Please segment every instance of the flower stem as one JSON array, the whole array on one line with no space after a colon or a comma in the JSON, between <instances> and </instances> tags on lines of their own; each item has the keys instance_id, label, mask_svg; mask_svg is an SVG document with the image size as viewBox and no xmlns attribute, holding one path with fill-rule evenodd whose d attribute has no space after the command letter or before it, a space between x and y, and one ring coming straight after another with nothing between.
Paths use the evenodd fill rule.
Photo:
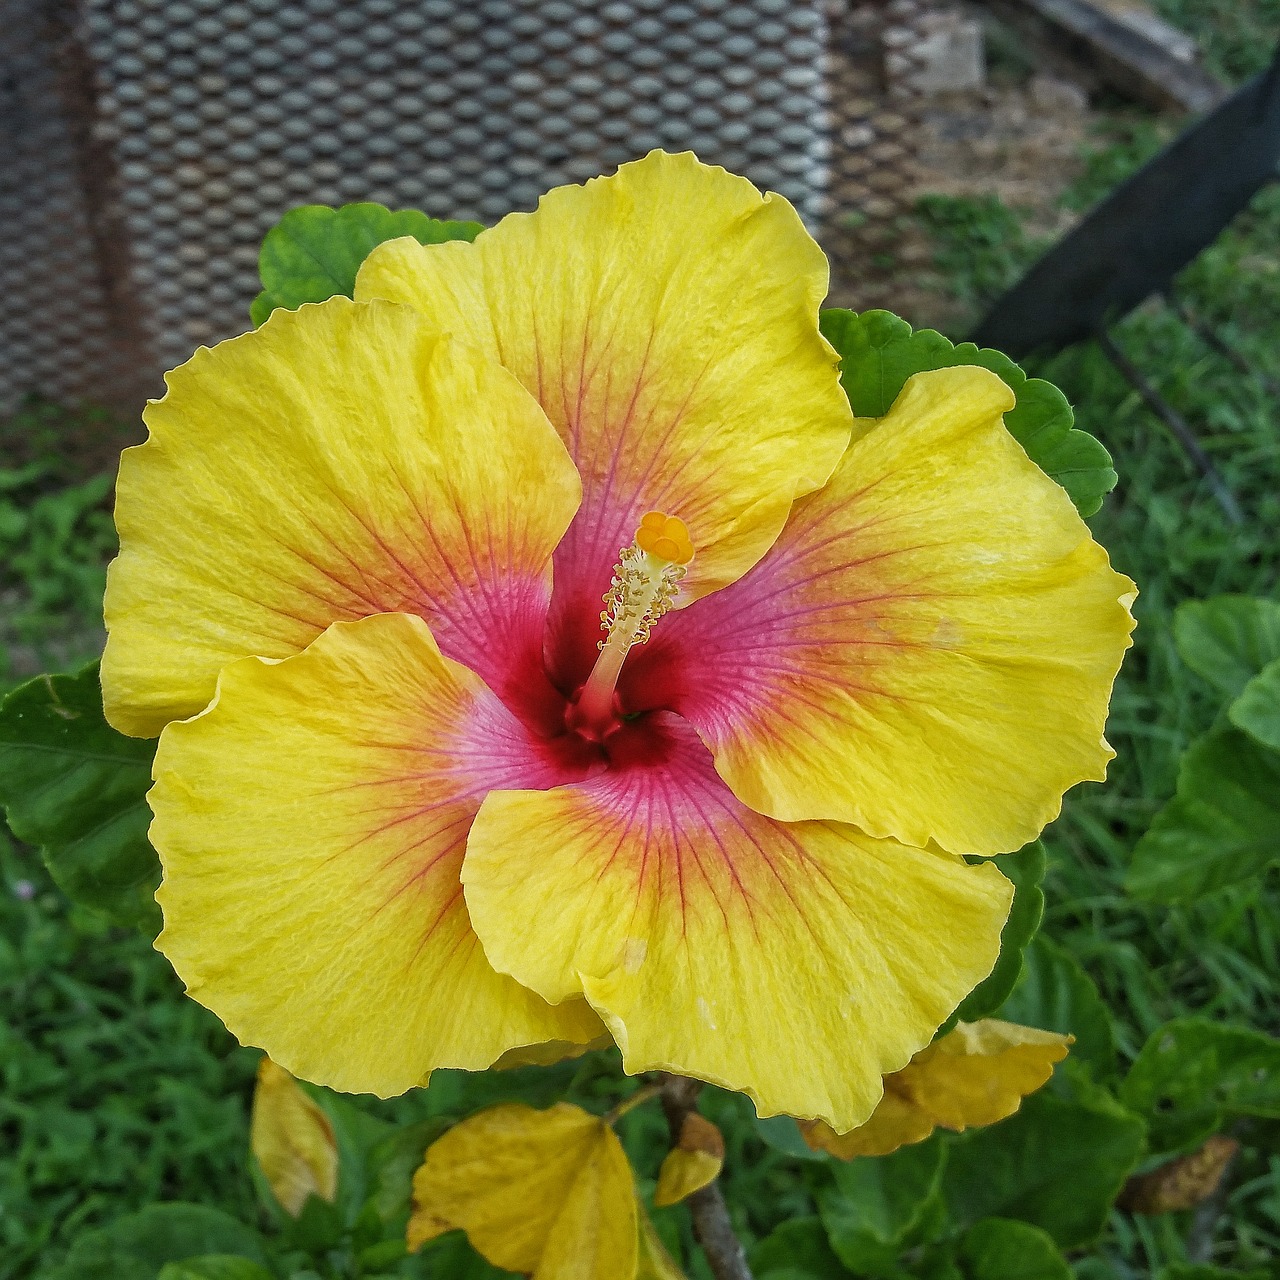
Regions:
<instances>
[{"instance_id":1,"label":"flower stem","mask_svg":"<svg viewBox=\"0 0 1280 1280\"><path fill-rule=\"evenodd\" d=\"M716 1180L687 1198L693 1222L694 1234L708 1261L715 1280L753 1280L742 1246L735 1234L724 1198ZM673 1148L678 1144L685 1117L695 1110L701 1083L684 1077L667 1074L661 1088L662 1105L667 1119Z\"/></svg>"},{"instance_id":2,"label":"flower stem","mask_svg":"<svg viewBox=\"0 0 1280 1280\"><path fill-rule=\"evenodd\" d=\"M619 1102L603 1118L604 1122L611 1126L622 1117L659 1094L662 1090L662 1086L657 1084L647 1084L638 1089L628 1097Z\"/></svg>"}]
</instances>

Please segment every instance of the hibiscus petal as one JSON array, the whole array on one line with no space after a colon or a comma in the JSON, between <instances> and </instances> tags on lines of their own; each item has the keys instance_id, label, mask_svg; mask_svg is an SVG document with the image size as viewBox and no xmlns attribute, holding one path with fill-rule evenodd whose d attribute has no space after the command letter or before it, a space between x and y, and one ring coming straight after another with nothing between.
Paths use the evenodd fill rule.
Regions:
<instances>
[{"instance_id":1,"label":"hibiscus petal","mask_svg":"<svg viewBox=\"0 0 1280 1280\"><path fill-rule=\"evenodd\" d=\"M1058 813L1064 791L1083 779L1102 779L1112 752L1103 737L1110 690L1132 630L1133 582L1113 570L1062 490L1031 463L1001 422L1014 397L994 374L974 367L917 374L879 426L853 444L824 491L797 503L786 528L763 564L734 586L661 623L647 649L632 654L618 690L627 709L664 705L691 719L714 752L718 770L745 804L781 819L833 818L920 848L932 841L956 853L1000 854L1029 842Z\"/></svg>"},{"instance_id":2,"label":"hibiscus petal","mask_svg":"<svg viewBox=\"0 0 1280 1280\"><path fill-rule=\"evenodd\" d=\"M303 653L280 662L243 658L222 671L213 705L193 720L171 723L162 734L154 768L152 837L165 871L157 896L166 921L156 946L168 957L195 999L211 1008L243 1042L258 1044L292 1074L341 1089L389 1096L419 1084L434 1067L484 1068L509 1049L540 1042L586 1043L604 1030L580 999L555 1008L490 967L470 926L458 878L467 831L484 795L491 786L548 786L577 774L548 754L472 672L441 656L421 619L393 614L333 625Z\"/></svg>"},{"instance_id":3,"label":"hibiscus petal","mask_svg":"<svg viewBox=\"0 0 1280 1280\"><path fill-rule=\"evenodd\" d=\"M331 623L396 610L425 615L445 653L468 662L502 695L538 672L550 580L549 556L575 511L580 491L571 461L539 408L504 369L434 331L410 308L336 298L292 312L278 311L257 331L202 350L167 377L168 393L144 412L151 439L123 456L115 510L123 551L110 570L105 608L110 636L101 673L109 722L127 734L154 735L168 720L190 716L208 704L220 668L241 656L283 657L301 650Z\"/></svg>"},{"instance_id":4,"label":"hibiscus petal","mask_svg":"<svg viewBox=\"0 0 1280 1280\"><path fill-rule=\"evenodd\" d=\"M920 1052L904 1069L885 1079L885 1095L868 1122L848 1134L839 1135L821 1121L802 1126L808 1145L843 1159L890 1154L903 1146L924 1140L939 1126L961 1133L968 1127L994 1124L1017 1111L1024 1097L1043 1086L1052 1076L1055 1064L1065 1058L1074 1037L986 1018L974 1023L961 1023Z\"/></svg>"},{"instance_id":5,"label":"hibiscus petal","mask_svg":"<svg viewBox=\"0 0 1280 1280\"><path fill-rule=\"evenodd\" d=\"M829 284L826 260L787 201L693 157L655 152L607 177L550 191L533 214L513 214L469 244L461 242L425 247L408 238L389 242L373 250L359 273L355 295L409 302L435 323L497 356L539 400L564 440L583 478L583 505L556 557L555 630L551 647L564 685L582 681L594 656L600 601L620 549L630 544L644 512L656 508L685 520L698 552L682 590L686 602L733 581L760 558L779 532L792 499L825 483L849 438L853 418L837 378L835 353L818 332L817 312Z\"/></svg>"},{"instance_id":6,"label":"hibiscus petal","mask_svg":"<svg viewBox=\"0 0 1280 1280\"><path fill-rule=\"evenodd\" d=\"M549 791L494 791L487 797L472 828L462 874L468 907L491 963L554 1002L582 991L601 1014L622 1050L627 1072L667 1069L749 1093L763 1116L780 1112L823 1119L844 1131L866 1120L880 1096L883 1076L902 1067L995 961L1012 888L991 864L971 866L949 855L872 839L847 826L825 823L782 824L745 808L715 774L711 757L689 725L662 713L631 729L640 745L607 774Z\"/></svg>"}]
</instances>

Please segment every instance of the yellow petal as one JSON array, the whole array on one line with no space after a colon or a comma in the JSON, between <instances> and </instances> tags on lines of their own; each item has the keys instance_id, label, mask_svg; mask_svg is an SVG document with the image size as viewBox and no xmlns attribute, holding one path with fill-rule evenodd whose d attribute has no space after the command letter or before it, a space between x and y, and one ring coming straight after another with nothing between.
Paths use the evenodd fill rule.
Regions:
<instances>
[{"instance_id":1,"label":"yellow petal","mask_svg":"<svg viewBox=\"0 0 1280 1280\"><path fill-rule=\"evenodd\" d=\"M995 961L1012 888L995 868L870 838L841 824L780 824L741 806L715 774L708 753L688 726L674 717L653 717L646 758L578 785L543 791L494 791L485 801L471 831L462 875L469 910L490 962L553 1002L583 992L604 1018L622 1051L628 1073L665 1068L749 1093L761 1113L821 1117L846 1130L867 1119L880 1095L882 1076L903 1066Z\"/></svg>"},{"instance_id":2,"label":"yellow petal","mask_svg":"<svg viewBox=\"0 0 1280 1280\"><path fill-rule=\"evenodd\" d=\"M834 819L921 848L933 842L954 853L996 854L1024 846L1059 812L1063 792L1084 779L1102 779L1112 752L1102 737L1111 689L1132 629L1133 582L1113 571L1064 492L1035 466L1002 425L1014 397L994 373L965 366L912 377L888 416L850 447L827 488L797 503L786 529L763 562L737 584L662 622L651 643L624 668L619 694L627 711L645 710L665 688L678 690L664 705L691 719L714 752L719 772L745 804L783 820Z\"/></svg>"},{"instance_id":3,"label":"yellow petal","mask_svg":"<svg viewBox=\"0 0 1280 1280\"><path fill-rule=\"evenodd\" d=\"M573 671L594 657L598 605L620 548L629 545L644 514L655 508L685 521L696 552L680 596L684 603L735 579L759 559L778 534L792 499L825 483L849 439L853 417L837 379L837 356L817 330L817 313L829 285L826 259L786 200L686 154L655 152L608 177L548 192L534 214L513 214L469 244L461 242L425 247L408 238L387 242L370 253L357 278L356 296L409 302L440 327L499 357L542 404L583 475L583 506L556 558L555 631L584 642Z\"/></svg>"},{"instance_id":4,"label":"yellow petal","mask_svg":"<svg viewBox=\"0 0 1280 1280\"><path fill-rule=\"evenodd\" d=\"M898 1091L898 1080L901 1072L885 1077L883 1095L869 1119L862 1125L848 1133L840 1134L823 1120L801 1121L800 1128L809 1146L846 1160L862 1155L871 1156L887 1155L904 1146L920 1142L930 1136L937 1126L934 1119L918 1107L910 1097Z\"/></svg>"},{"instance_id":5,"label":"yellow petal","mask_svg":"<svg viewBox=\"0 0 1280 1280\"><path fill-rule=\"evenodd\" d=\"M1048 1082L1055 1064L1064 1058L1074 1037L989 1019L969 1024L963 1022L915 1056L905 1069L886 1078L884 1098L866 1125L841 1136L822 1123L804 1126L809 1144L845 1159L860 1155L883 1155L925 1138L938 1126L959 1132L969 1127L992 1124L1016 1112L1023 1098Z\"/></svg>"},{"instance_id":6,"label":"yellow petal","mask_svg":"<svg viewBox=\"0 0 1280 1280\"><path fill-rule=\"evenodd\" d=\"M115 513L123 550L109 572L105 610L109 637L102 668L104 702L109 722L127 734L154 735L170 719L190 717L209 703L220 668L242 656L284 657L298 652L333 622L396 610L425 616L445 654L469 662L499 694L539 668L553 550L577 507L579 485L571 461L539 408L503 368L437 334L410 308L336 298L292 312L278 310L260 329L204 350L167 376L168 394L145 409L149 442L123 454Z\"/></svg>"},{"instance_id":7,"label":"yellow petal","mask_svg":"<svg viewBox=\"0 0 1280 1280\"><path fill-rule=\"evenodd\" d=\"M1016 1112L1022 1099L1042 1086L1052 1075L1054 1064L1065 1058L1075 1037L987 1018L972 1024L962 1023L923 1052L908 1068L910 1094L944 1127L955 1131L994 1123Z\"/></svg>"},{"instance_id":8,"label":"yellow petal","mask_svg":"<svg viewBox=\"0 0 1280 1280\"><path fill-rule=\"evenodd\" d=\"M667 1250L642 1205L637 1203L637 1213L639 1229L639 1254L635 1280L687 1280L686 1276Z\"/></svg>"},{"instance_id":9,"label":"yellow petal","mask_svg":"<svg viewBox=\"0 0 1280 1280\"><path fill-rule=\"evenodd\" d=\"M323 1111L299 1086L289 1073L264 1056L259 1063L252 1110L250 1133L250 1146L277 1201L293 1217L299 1214L312 1194L331 1203L336 1197L339 1160L336 1140L331 1123Z\"/></svg>"},{"instance_id":10,"label":"yellow petal","mask_svg":"<svg viewBox=\"0 0 1280 1280\"><path fill-rule=\"evenodd\" d=\"M632 1280L637 1266L638 1219L634 1185L627 1159L612 1129L601 1119L563 1102L541 1112L520 1104L506 1104L480 1112L455 1126L428 1149L425 1162L414 1176L414 1207L407 1234L411 1250L446 1229L463 1228L473 1246L495 1266L536 1276L536 1280Z\"/></svg>"},{"instance_id":11,"label":"yellow petal","mask_svg":"<svg viewBox=\"0 0 1280 1280\"><path fill-rule=\"evenodd\" d=\"M337 1088L386 1096L419 1084L435 1066L481 1069L512 1048L548 1041L586 1043L604 1030L580 1000L555 1009L489 966L468 920L458 878L467 830L488 786L518 779L546 786L561 774L547 764L541 747L471 671L441 656L422 620L392 613L333 626L303 653L276 663L244 658L223 670L213 705L193 720L167 726L154 765L152 837L165 872L158 896L165 922L157 942L195 998L213 1010L242 1042L258 1044L293 1074Z\"/></svg>"},{"instance_id":12,"label":"yellow petal","mask_svg":"<svg viewBox=\"0 0 1280 1280\"><path fill-rule=\"evenodd\" d=\"M708 1185L718 1177L723 1166L725 1153L723 1137L717 1127L701 1115L691 1112L685 1116L677 1146L668 1152L661 1166L654 1198L655 1206L665 1206L675 1204Z\"/></svg>"}]
</instances>

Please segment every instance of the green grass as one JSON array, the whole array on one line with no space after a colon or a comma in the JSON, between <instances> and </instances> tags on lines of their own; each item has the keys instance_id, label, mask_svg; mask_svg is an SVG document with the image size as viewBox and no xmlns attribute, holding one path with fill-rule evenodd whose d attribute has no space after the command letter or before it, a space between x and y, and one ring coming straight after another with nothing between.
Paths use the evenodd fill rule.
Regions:
<instances>
[{"instance_id":1,"label":"green grass","mask_svg":"<svg viewBox=\"0 0 1280 1280\"><path fill-rule=\"evenodd\" d=\"M258 1054L237 1048L215 1017L181 995L181 986L162 957L141 936L103 928L68 907L31 852L20 852L0 833L0 1198L0 1278L31 1276L38 1261L54 1256L78 1231L159 1199L182 1198L211 1202L251 1217L255 1214L253 1188L245 1176L247 1102Z\"/></svg>"},{"instance_id":2,"label":"green grass","mask_svg":"<svg viewBox=\"0 0 1280 1280\"><path fill-rule=\"evenodd\" d=\"M1206 67L1228 83L1236 83L1264 69L1274 52L1280 28L1280 0L1153 0L1153 6L1164 18L1195 36L1200 44Z\"/></svg>"},{"instance_id":3,"label":"green grass","mask_svg":"<svg viewBox=\"0 0 1280 1280\"><path fill-rule=\"evenodd\" d=\"M0 531L0 690L35 671L72 666L95 655L102 642L101 607L106 562L115 551L116 537L109 510L111 472L86 473L70 459L102 449L103 441L121 433L111 416L86 411L73 419L45 404L31 403L0 426Z\"/></svg>"}]
</instances>

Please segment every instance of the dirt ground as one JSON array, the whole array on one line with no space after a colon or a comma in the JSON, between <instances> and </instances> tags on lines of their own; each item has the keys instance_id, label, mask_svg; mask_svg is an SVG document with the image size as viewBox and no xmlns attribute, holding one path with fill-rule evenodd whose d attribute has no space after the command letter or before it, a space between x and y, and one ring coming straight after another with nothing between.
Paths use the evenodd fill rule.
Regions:
<instances>
[{"instance_id":1,"label":"dirt ground","mask_svg":"<svg viewBox=\"0 0 1280 1280\"><path fill-rule=\"evenodd\" d=\"M1083 170L1082 154L1091 133L1104 114L1091 108L1085 89L1060 75L1037 72L1021 83L993 84L974 92L938 94L923 101L916 141L915 176L904 194L904 205L933 193L955 197L996 196L1023 218L1027 238L1050 241L1063 235L1080 216L1061 207L1061 196ZM877 228L833 246L833 302L859 309L881 305L909 317L913 323L948 328L960 319L965 308L933 268L934 245L918 221L908 216L897 219L891 229Z\"/></svg>"}]
</instances>

